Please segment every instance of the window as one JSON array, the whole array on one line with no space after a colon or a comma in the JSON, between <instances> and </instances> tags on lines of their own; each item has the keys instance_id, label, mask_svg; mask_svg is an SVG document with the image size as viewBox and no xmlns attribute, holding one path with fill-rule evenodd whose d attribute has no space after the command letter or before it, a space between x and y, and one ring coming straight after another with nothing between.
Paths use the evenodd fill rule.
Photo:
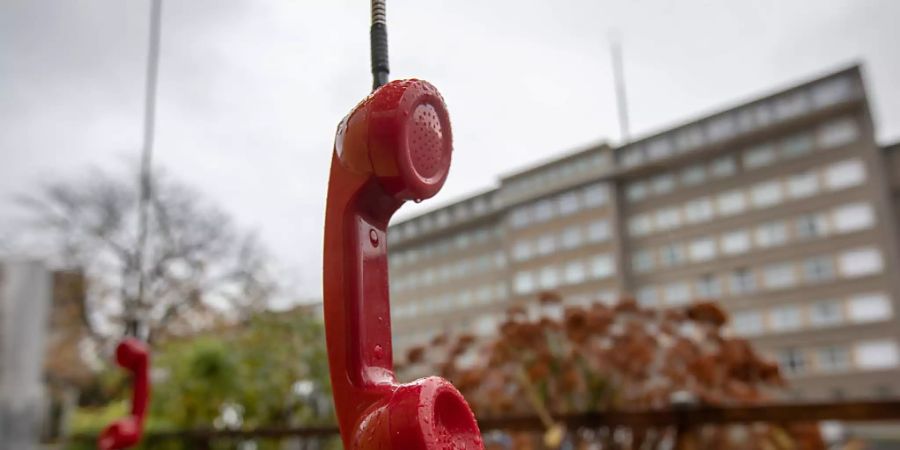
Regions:
<instances>
[{"instance_id":1,"label":"window","mask_svg":"<svg viewBox=\"0 0 900 450\"><path fill-rule=\"evenodd\" d=\"M808 239L822 237L827 234L828 221L826 215L819 213L813 214L806 214L797 218L795 224L797 237L801 239Z\"/></svg>"},{"instance_id":2,"label":"window","mask_svg":"<svg viewBox=\"0 0 900 450\"><path fill-rule=\"evenodd\" d=\"M654 268L654 264L653 255L651 251L647 250L641 250L633 253L631 262L633 270L641 273L650 271Z\"/></svg>"},{"instance_id":3,"label":"window","mask_svg":"<svg viewBox=\"0 0 900 450\"><path fill-rule=\"evenodd\" d=\"M802 374L807 368L807 362L804 354L799 350L795 348L788 348L790 349L785 349L778 353L778 357L779 365L784 372L789 375L795 375Z\"/></svg>"},{"instance_id":4,"label":"window","mask_svg":"<svg viewBox=\"0 0 900 450\"><path fill-rule=\"evenodd\" d=\"M539 284L542 289L552 289L556 287L559 283L559 279L558 274L556 267L552 266L546 266L541 269L539 275Z\"/></svg>"},{"instance_id":5,"label":"window","mask_svg":"<svg viewBox=\"0 0 900 450\"><path fill-rule=\"evenodd\" d=\"M863 369L883 369L896 367L900 362L900 356L898 352L897 342L892 340L875 340L857 343L855 346L855 358L857 366Z\"/></svg>"},{"instance_id":6,"label":"window","mask_svg":"<svg viewBox=\"0 0 900 450\"><path fill-rule=\"evenodd\" d=\"M822 108L846 101L854 96L853 83L846 77L840 77L821 82L812 88L812 99L813 105L817 108Z\"/></svg>"},{"instance_id":7,"label":"window","mask_svg":"<svg viewBox=\"0 0 900 450\"><path fill-rule=\"evenodd\" d=\"M761 208L776 205L782 201L782 193L780 184L776 181L769 181L754 185L751 191L751 202L755 208Z\"/></svg>"},{"instance_id":8,"label":"window","mask_svg":"<svg viewBox=\"0 0 900 450\"><path fill-rule=\"evenodd\" d=\"M636 166L640 164L644 161L643 149L639 147L627 147L621 151L620 156L620 161L623 166L627 168Z\"/></svg>"},{"instance_id":9,"label":"window","mask_svg":"<svg viewBox=\"0 0 900 450\"><path fill-rule=\"evenodd\" d=\"M406 232L407 237L411 238L416 236L418 232L418 227L416 222L410 221L405 224Z\"/></svg>"},{"instance_id":10,"label":"window","mask_svg":"<svg viewBox=\"0 0 900 450\"><path fill-rule=\"evenodd\" d=\"M589 242L600 242L608 240L610 236L610 231L609 222L605 220L596 220L589 223L587 232Z\"/></svg>"},{"instance_id":11,"label":"window","mask_svg":"<svg viewBox=\"0 0 900 450\"><path fill-rule=\"evenodd\" d=\"M507 300L508 294L508 290L506 284L503 282L499 282L495 285L494 290L495 297L499 300Z\"/></svg>"},{"instance_id":12,"label":"window","mask_svg":"<svg viewBox=\"0 0 900 450\"><path fill-rule=\"evenodd\" d=\"M656 224L656 228L659 230L666 230L675 228L681 225L681 219L678 208L673 207L659 209L655 214Z\"/></svg>"},{"instance_id":13,"label":"window","mask_svg":"<svg viewBox=\"0 0 900 450\"><path fill-rule=\"evenodd\" d=\"M692 126L678 131L675 138L677 147L680 152L691 150L696 147L704 145L704 138L702 129L698 126Z\"/></svg>"},{"instance_id":14,"label":"window","mask_svg":"<svg viewBox=\"0 0 900 450\"><path fill-rule=\"evenodd\" d=\"M550 200L544 200L537 202L534 206L534 217L537 222L541 222L546 221L552 219L555 215L554 203Z\"/></svg>"},{"instance_id":15,"label":"window","mask_svg":"<svg viewBox=\"0 0 900 450\"><path fill-rule=\"evenodd\" d=\"M766 286L771 289L778 289L787 288L796 285L796 276L793 265L789 263L776 263L765 266L763 273L763 276Z\"/></svg>"},{"instance_id":16,"label":"window","mask_svg":"<svg viewBox=\"0 0 900 450\"><path fill-rule=\"evenodd\" d=\"M739 190L732 190L719 194L717 197L717 202L720 214L726 216L738 214L744 211L746 207L746 200L743 191Z\"/></svg>"},{"instance_id":17,"label":"window","mask_svg":"<svg viewBox=\"0 0 900 450\"><path fill-rule=\"evenodd\" d=\"M434 269L429 269L423 272L423 283L427 286L428 286L432 285L435 281L435 273Z\"/></svg>"},{"instance_id":18,"label":"window","mask_svg":"<svg viewBox=\"0 0 900 450\"><path fill-rule=\"evenodd\" d=\"M564 230L562 237L562 245L564 249L571 249L581 245L582 237L581 231L579 227L575 226L570 226Z\"/></svg>"},{"instance_id":19,"label":"window","mask_svg":"<svg viewBox=\"0 0 900 450\"><path fill-rule=\"evenodd\" d=\"M637 181L630 183L626 189L626 198L630 201L638 201L642 200L646 198L648 193L648 187L646 183L641 181Z\"/></svg>"},{"instance_id":20,"label":"window","mask_svg":"<svg viewBox=\"0 0 900 450\"><path fill-rule=\"evenodd\" d=\"M603 254L592 257L590 264L591 274L593 278L599 279L606 278L614 274L615 271L612 258L607 254Z\"/></svg>"},{"instance_id":21,"label":"window","mask_svg":"<svg viewBox=\"0 0 900 450\"><path fill-rule=\"evenodd\" d=\"M806 282L811 283L822 282L832 280L834 277L834 263L831 257L825 256L819 256L806 259L803 264L804 278Z\"/></svg>"},{"instance_id":22,"label":"window","mask_svg":"<svg viewBox=\"0 0 900 450\"><path fill-rule=\"evenodd\" d=\"M539 237L537 241L537 255L547 255L554 252L556 249L556 242L554 236L549 234L547 234Z\"/></svg>"},{"instance_id":23,"label":"window","mask_svg":"<svg viewBox=\"0 0 900 450\"><path fill-rule=\"evenodd\" d=\"M727 156L725 157L721 157L712 161L711 166L711 172L714 177L719 178L731 176L736 172L736 165L734 157Z\"/></svg>"},{"instance_id":24,"label":"window","mask_svg":"<svg viewBox=\"0 0 900 450\"><path fill-rule=\"evenodd\" d=\"M753 272L746 268L738 268L731 273L730 287L732 294L739 295L750 293L756 290L756 284Z\"/></svg>"},{"instance_id":25,"label":"window","mask_svg":"<svg viewBox=\"0 0 900 450\"><path fill-rule=\"evenodd\" d=\"M734 313L732 322L735 333L742 336L754 336L760 334L764 331L764 323L762 313L755 311L740 311Z\"/></svg>"},{"instance_id":26,"label":"window","mask_svg":"<svg viewBox=\"0 0 900 450\"><path fill-rule=\"evenodd\" d=\"M662 195L670 192L674 189L675 181L674 176L670 174L665 174L654 177L651 181L651 189L655 195Z\"/></svg>"},{"instance_id":27,"label":"window","mask_svg":"<svg viewBox=\"0 0 900 450\"><path fill-rule=\"evenodd\" d=\"M460 204L453 208L453 215L455 220L460 221L465 220L469 218L469 212L467 204Z\"/></svg>"},{"instance_id":28,"label":"window","mask_svg":"<svg viewBox=\"0 0 900 450\"><path fill-rule=\"evenodd\" d=\"M825 183L827 187L833 190L848 188L863 183L866 175L863 163L859 160L854 159L831 164L825 171Z\"/></svg>"},{"instance_id":29,"label":"window","mask_svg":"<svg viewBox=\"0 0 900 450\"><path fill-rule=\"evenodd\" d=\"M686 223L696 223L708 221L713 218L713 208L712 201L709 197L704 197L687 202L685 208Z\"/></svg>"},{"instance_id":30,"label":"window","mask_svg":"<svg viewBox=\"0 0 900 450\"><path fill-rule=\"evenodd\" d=\"M734 113L735 115L738 130L745 132L753 130L756 126L754 118L754 111L750 108L742 108Z\"/></svg>"},{"instance_id":31,"label":"window","mask_svg":"<svg viewBox=\"0 0 900 450\"><path fill-rule=\"evenodd\" d=\"M818 327L823 327L836 325L841 323L843 319L842 306L840 302L835 300L823 300L810 304L809 317L811 325Z\"/></svg>"},{"instance_id":32,"label":"window","mask_svg":"<svg viewBox=\"0 0 900 450\"><path fill-rule=\"evenodd\" d=\"M641 236L649 234L652 230L652 223L649 215L645 214L641 214L632 217L629 221L629 233L634 236Z\"/></svg>"},{"instance_id":33,"label":"window","mask_svg":"<svg viewBox=\"0 0 900 450\"><path fill-rule=\"evenodd\" d=\"M510 218L511 223L514 228L520 228L526 226L530 223L530 217L529 210L525 207L519 207L512 211Z\"/></svg>"},{"instance_id":34,"label":"window","mask_svg":"<svg viewBox=\"0 0 900 450\"><path fill-rule=\"evenodd\" d=\"M708 136L711 141L717 141L729 138L735 133L735 122L733 117L729 113L709 120L706 127Z\"/></svg>"},{"instance_id":35,"label":"window","mask_svg":"<svg viewBox=\"0 0 900 450\"><path fill-rule=\"evenodd\" d=\"M880 251L874 248L862 248L843 252L839 257L839 265L842 275L848 278L852 278L870 275L882 272L883 264L882 257Z\"/></svg>"},{"instance_id":36,"label":"window","mask_svg":"<svg viewBox=\"0 0 900 450\"><path fill-rule=\"evenodd\" d=\"M458 235L454 240L454 244L457 249L464 249L468 247L471 241L469 233L462 233Z\"/></svg>"},{"instance_id":37,"label":"window","mask_svg":"<svg viewBox=\"0 0 900 450\"><path fill-rule=\"evenodd\" d=\"M833 213L834 226L838 232L845 233L867 229L873 226L875 221L874 212L870 204L866 203L853 203L836 208Z\"/></svg>"},{"instance_id":38,"label":"window","mask_svg":"<svg viewBox=\"0 0 900 450\"><path fill-rule=\"evenodd\" d=\"M563 194L558 197L558 206L560 213L560 215L564 216L572 214L579 210L579 200L577 194L573 192L569 192Z\"/></svg>"},{"instance_id":39,"label":"window","mask_svg":"<svg viewBox=\"0 0 900 450\"><path fill-rule=\"evenodd\" d=\"M585 268L583 263L579 261L573 261L566 264L565 269L565 282L569 284L577 284L582 282L585 280L586 276Z\"/></svg>"},{"instance_id":40,"label":"window","mask_svg":"<svg viewBox=\"0 0 900 450\"><path fill-rule=\"evenodd\" d=\"M783 120L795 117L804 114L808 111L809 107L805 91L800 91L791 94L785 95L780 98L775 98L774 105L775 113L779 120Z\"/></svg>"},{"instance_id":41,"label":"window","mask_svg":"<svg viewBox=\"0 0 900 450\"><path fill-rule=\"evenodd\" d=\"M658 303L658 293L656 288L652 286L646 286L638 290L636 295L638 303L642 306L647 307L655 307Z\"/></svg>"},{"instance_id":42,"label":"window","mask_svg":"<svg viewBox=\"0 0 900 450\"><path fill-rule=\"evenodd\" d=\"M442 210L437 213L436 218L436 223L438 227L442 227L447 226L450 222L451 217L449 211L445 210Z\"/></svg>"},{"instance_id":43,"label":"window","mask_svg":"<svg viewBox=\"0 0 900 450\"><path fill-rule=\"evenodd\" d=\"M813 148L813 139L811 135L807 133L802 133L785 138L781 143L781 154L782 158L787 159L795 158L806 155L812 152Z\"/></svg>"},{"instance_id":44,"label":"window","mask_svg":"<svg viewBox=\"0 0 900 450\"><path fill-rule=\"evenodd\" d=\"M667 138L657 138L650 142L646 146L646 152L649 159L654 160L669 157L673 152L672 142Z\"/></svg>"},{"instance_id":45,"label":"window","mask_svg":"<svg viewBox=\"0 0 900 450\"><path fill-rule=\"evenodd\" d=\"M799 306L793 305L774 307L770 312L770 325L773 331L780 332L790 331L799 329L802 324L802 312Z\"/></svg>"},{"instance_id":46,"label":"window","mask_svg":"<svg viewBox=\"0 0 900 450\"><path fill-rule=\"evenodd\" d=\"M431 230L433 225L433 220L432 216L423 216L419 221L419 222L422 232L427 232Z\"/></svg>"},{"instance_id":47,"label":"window","mask_svg":"<svg viewBox=\"0 0 900 450\"><path fill-rule=\"evenodd\" d=\"M586 207L591 208L602 206L606 204L608 200L608 189L606 185L601 183L590 185L584 188L584 201Z\"/></svg>"},{"instance_id":48,"label":"window","mask_svg":"<svg viewBox=\"0 0 900 450\"><path fill-rule=\"evenodd\" d=\"M695 287L698 297L705 299L712 299L720 297L722 293L721 289L721 285L718 278L713 274L703 274L695 281Z\"/></svg>"},{"instance_id":49,"label":"window","mask_svg":"<svg viewBox=\"0 0 900 450\"><path fill-rule=\"evenodd\" d=\"M845 118L824 124L818 131L819 142L822 147L827 149L839 147L850 143L856 140L859 135L859 130L855 121L851 118Z\"/></svg>"},{"instance_id":50,"label":"window","mask_svg":"<svg viewBox=\"0 0 900 450\"><path fill-rule=\"evenodd\" d=\"M534 280L530 272L523 271L517 273L514 280L514 291L518 294L526 294L531 292L535 289Z\"/></svg>"},{"instance_id":51,"label":"window","mask_svg":"<svg viewBox=\"0 0 900 450\"><path fill-rule=\"evenodd\" d=\"M502 269L506 267L506 258L505 254L501 251L497 251L494 255L493 262L494 260L494 267L497 269Z\"/></svg>"},{"instance_id":52,"label":"window","mask_svg":"<svg viewBox=\"0 0 900 450\"><path fill-rule=\"evenodd\" d=\"M685 252L683 248L680 244L670 244L660 247L660 262L663 267L670 267L679 265L685 261Z\"/></svg>"},{"instance_id":53,"label":"window","mask_svg":"<svg viewBox=\"0 0 900 450\"><path fill-rule=\"evenodd\" d=\"M707 261L713 259L716 255L716 248L715 241L711 238L703 238L694 240L690 243L689 248L690 257L692 261L697 262Z\"/></svg>"},{"instance_id":54,"label":"window","mask_svg":"<svg viewBox=\"0 0 900 450\"><path fill-rule=\"evenodd\" d=\"M685 282L674 282L667 285L665 288L666 303L671 306L682 305L688 303L690 300L690 290L689 285Z\"/></svg>"},{"instance_id":55,"label":"window","mask_svg":"<svg viewBox=\"0 0 900 450\"><path fill-rule=\"evenodd\" d=\"M787 240L787 227L784 221L778 221L774 222L770 222L759 225L756 229L755 236L757 244L763 248L778 246L785 244Z\"/></svg>"},{"instance_id":56,"label":"window","mask_svg":"<svg viewBox=\"0 0 900 450\"><path fill-rule=\"evenodd\" d=\"M816 350L816 359L817 367L821 372L830 373L844 371L850 368L850 355L849 351L846 347L838 346L826 346Z\"/></svg>"},{"instance_id":57,"label":"window","mask_svg":"<svg viewBox=\"0 0 900 450\"><path fill-rule=\"evenodd\" d=\"M890 319L892 316L892 306L889 299L885 294L877 293L861 294L850 298L847 306L849 319L854 322L870 322Z\"/></svg>"},{"instance_id":58,"label":"window","mask_svg":"<svg viewBox=\"0 0 900 450\"><path fill-rule=\"evenodd\" d=\"M473 210L474 214L478 215L483 214L489 210L489 204L485 198L477 198L473 203Z\"/></svg>"},{"instance_id":59,"label":"window","mask_svg":"<svg viewBox=\"0 0 900 450\"><path fill-rule=\"evenodd\" d=\"M788 195L793 199L799 199L809 197L818 193L819 189L817 174L812 171L808 171L791 175L787 181L787 187Z\"/></svg>"},{"instance_id":60,"label":"window","mask_svg":"<svg viewBox=\"0 0 900 450\"><path fill-rule=\"evenodd\" d=\"M701 184L706 180L706 173L705 168L701 165L695 165L684 168L681 172L681 183L687 186L691 186Z\"/></svg>"},{"instance_id":61,"label":"window","mask_svg":"<svg viewBox=\"0 0 900 450\"><path fill-rule=\"evenodd\" d=\"M474 299L474 294L472 290L467 290L460 293L457 301L459 305L464 307L469 306L473 303ZM448 309L453 303L449 295L447 295L439 301L443 305L443 309Z\"/></svg>"},{"instance_id":62,"label":"window","mask_svg":"<svg viewBox=\"0 0 900 450\"><path fill-rule=\"evenodd\" d=\"M729 255L734 255L746 252L750 249L750 233L745 230L739 230L730 232L723 234L721 241L722 252Z\"/></svg>"},{"instance_id":63,"label":"window","mask_svg":"<svg viewBox=\"0 0 900 450\"><path fill-rule=\"evenodd\" d=\"M776 156L774 148L771 144L763 144L746 150L743 152L742 161L746 170L754 169L770 165L774 163L776 159Z\"/></svg>"},{"instance_id":64,"label":"window","mask_svg":"<svg viewBox=\"0 0 900 450\"><path fill-rule=\"evenodd\" d=\"M756 121L759 126L766 126L771 124L774 120L774 116L770 102L762 102L750 107L747 107L753 109L754 116Z\"/></svg>"}]
</instances>

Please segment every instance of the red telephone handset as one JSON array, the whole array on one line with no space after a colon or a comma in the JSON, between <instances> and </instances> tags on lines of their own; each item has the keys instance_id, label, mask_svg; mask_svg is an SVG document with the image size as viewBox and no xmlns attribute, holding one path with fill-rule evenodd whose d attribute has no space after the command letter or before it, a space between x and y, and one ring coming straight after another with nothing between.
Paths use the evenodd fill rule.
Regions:
<instances>
[{"instance_id":1,"label":"red telephone handset","mask_svg":"<svg viewBox=\"0 0 900 450\"><path fill-rule=\"evenodd\" d=\"M427 199L436 194L446 180L451 160L452 140L449 118L442 96L429 82L413 79L393 81L379 88L353 109L338 125L329 180L324 243L324 304L329 361L336 411L345 448L355 450L392 450L483 449L482 439L473 414L464 398L450 382L438 377L429 377L405 384L398 384L393 371L387 263L387 227L392 214L406 201Z\"/></svg>"},{"instance_id":2,"label":"red telephone handset","mask_svg":"<svg viewBox=\"0 0 900 450\"><path fill-rule=\"evenodd\" d=\"M116 347L116 360L119 365L132 373L133 381L132 408L130 415L107 426L102 432L98 441L98 450L126 449L138 443L141 437L150 392L149 379L149 352L146 346L142 341L132 338L126 338Z\"/></svg>"}]
</instances>

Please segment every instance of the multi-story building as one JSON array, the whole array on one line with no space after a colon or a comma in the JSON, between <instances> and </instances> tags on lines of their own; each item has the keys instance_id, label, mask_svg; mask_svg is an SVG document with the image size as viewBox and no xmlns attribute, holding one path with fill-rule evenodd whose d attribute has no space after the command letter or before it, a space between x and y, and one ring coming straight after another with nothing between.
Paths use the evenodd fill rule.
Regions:
<instances>
[{"instance_id":1,"label":"multi-story building","mask_svg":"<svg viewBox=\"0 0 900 450\"><path fill-rule=\"evenodd\" d=\"M777 359L787 375L795 379L793 394L804 399L900 395L900 324L896 315L900 293L896 224L900 205L900 152L877 146L860 69L853 67L613 148L605 144L591 147L502 178L498 188L391 226L390 266L395 344L400 350L442 331L489 333L511 305L535 306L538 291L558 290L569 303L608 301L631 294L643 305L662 308L685 304L695 299L717 299L732 314L732 333L750 338L759 349Z\"/></svg>"}]
</instances>

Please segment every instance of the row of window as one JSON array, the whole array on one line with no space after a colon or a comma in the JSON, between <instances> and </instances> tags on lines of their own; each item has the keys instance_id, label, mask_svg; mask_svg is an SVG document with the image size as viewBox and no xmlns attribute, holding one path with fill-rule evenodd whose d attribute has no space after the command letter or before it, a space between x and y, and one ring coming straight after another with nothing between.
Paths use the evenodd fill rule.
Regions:
<instances>
[{"instance_id":1,"label":"row of window","mask_svg":"<svg viewBox=\"0 0 900 450\"><path fill-rule=\"evenodd\" d=\"M617 159L620 167L629 168L664 159L708 145L730 139L740 134L750 132L780 122L792 119L811 112L853 99L860 94L853 79L845 76L822 81L807 88L787 93L768 100L745 106L733 111L718 115L689 126L659 136L648 141L626 146L617 151Z\"/></svg>"},{"instance_id":2,"label":"row of window","mask_svg":"<svg viewBox=\"0 0 900 450\"><path fill-rule=\"evenodd\" d=\"M572 225L558 232L547 233L531 238L523 238L516 241L512 248L512 258L517 261L524 261L537 257L551 254L559 250L568 250L576 248L586 243L596 243L610 240L611 232L609 221L604 219L598 219L584 224Z\"/></svg>"},{"instance_id":3,"label":"row of window","mask_svg":"<svg viewBox=\"0 0 900 450\"><path fill-rule=\"evenodd\" d=\"M561 265L549 265L533 271L525 270L516 272L513 283L513 291L517 294L527 294L542 290L552 289L564 285L573 285L582 283L590 279L596 280L609 278L615 274L615 266L613 258L610 254L603 253L595 255L585 260L573 260Z\"/></svg>"},{"instance_id":4,"label":"row of window","mask_svg":"<svg viewBox=\"0 0 900 450\"><path fill-rule=\"evenodd\" d=\"M425 288L453 281L461 280L472 275L481 274L493 270L500 270L506 267L506 259L502 251L491 252L476 256L445 263L434 267L418 270L412 270L396 277L392 277L391 286L395 293L399 293L420 288Z\"/></svg>"},{"instance_id":5,"label":"row of window","mask_svg":"<svg viewBox=\"0 0 900 450\"><path fill-rule=\"evenodd\" d=\"M633 203L655 196L665 195L680 187L684 188L700 185L709 179L728 177L734 175L737 171L736 156L724 156L705 163L699 163L688 166L677 172L666 172L648 179L635 181L628 184L626 190L626 198ZM746 171L760 168L809 154L813 151L815 143L812 133L805 132L783 138L778 143L768 142L745 149L740 153L741 167ZM822 149L834 148L850 143L858 138L859 130L856 122L851 118L843 118L821 125L817 131L818 147Z\"/></svg>"},{"instance_id":6,"label":"row of window","mask_svg":"<svg viewBox=\"0 0 900 450\"><path fill-rule=\"evenodd\" d=\"M851 345L831 345L808 348L786 348L777 352L777 360L784 373L790 376L809 374L830 374L858 370L862 371L892 369L900 365L900 352L896 341L889 339L879 339L856 342Z\"/></svg>"},{"instance_id":7,"label":"row of window","mask_svg":"<svg viewBox=\"0 0 900 450\"><path fill-rule=\"evenodd\" d=\"M818 169L805 171L757 183L747 188L737 188L711 196L702 196L686 202L682 205L666 207L632 216L628 224L629 233L633 236L638 237L709 221L715 218L723 218L740 214L752 209L760 209L772 207L787 201L805 199L824 191L834 191L849 188L864 183L866 176L866 169L861 159L849 159L830 164Z\"/></svg>"},{"instance_id":8,"label":"row of window","mask_svg":"<svg viewBox=\"0 0 900 450\"><path fill-rule=\"evenodd\" d=\"M599 207L608 203L609 197L609 189L606 183L600 182L575 190L564 192L555 196L517 207L511 212L509 217L510 225L514 228L521 228L532 224L545 222L558 217L564 217L588 209Z\"/></svg>"},{"instance_id":9,"label":"row of window","mask_svg":"<svg viewBox=\"0 0 900 450\"><path fill-rule=\"evenodd\" d=\"M864 323L889 320L893 317L893 307L890 299L885 293L865 293L851 296L845 299L827 299L805 304L793 304L779 305L766 310L744 310L733 313L732 328L736 335L750 337L764 334L790 332L805 329L818 329L850 323Z\"/></svg>"},{"instance_id":10,"label":"row of window","mask_svg":"<svg viewBox=\"0 0 900 450\"><path fill-rule=\"evenodd\" d=\"M727 257L745 253L755 249L767 249L788 244L831 235L848 233L870 228L875 224L875 211L869 203L859 202L835 207L829 210L806 214L787 220L778 220L762 223L752 228L745 227L724 232L717 236L704 236L687 241L670 243L657 248L638 250L632 254L631 264L634 271L640 273L648 272L658 268L663 269L679 266L688 263L698 263L712 260L718 257Z\"/></svg>"},{"instance_id":11,"label":"row of window","mask_svg":"<svg viewBox=\"0 0 900 450\"><path fill-rule=\"evenodd\" d=\"M476 217L482 216L498 208L498 201L496 197L484 195L467 201L402 223L391 227L391 237L399 241L415 237L421 233L426 233L443 228L455 223L464 222Z\"/></svg>"},{"instance_id":12,"label":"row of window","mask_svg":"<svg viewBox=\"0 0 900 450\"><path fill-rule=\"evenodd\" d=\"M462 231L450 237L439 239L435 239L423 244L407 250L402 250L390 253L389 260L391 267L395 268L407 265L415 265L421 261L446 255L453 251L465 250L471 248L481 248L493 239L498 239L503 231L499 228L490 228L486 227L469 231Z\"/></svg>"},{"instance_id":13,"label":"row of window","mask_svg":"<svg viewBox=\"0 0 900 450\"><path fill-rule=\"evenodd\" d=\"M844 251L836 255L824 255L812 256L799 261L786 261L770 263L760 267L739 267L724 273L710 273L704 274L693 280L684 280L674 281L661 286L650 285L640 288L637 293L637 298L640 303L647 306L674 306L686 304L694 298L717 298L730 295L734 296L751 294L761 290L780 290L799 286L804 284L811 285L838 278L850 279L881 273L885 264L880 250L872 247L863 247Z\"/></svg>"},{"instance_id":14,"label":"row of window","mask_svg":"<svg viewBox=\"0 0 900 450\"><path fill-rule=\"evenodd\" d=\"M549 185L593 173L610 166L610 154L602 149L579 158L543 169L538 173L504 183L502 190L508 192L514 196L546 189Z\"/></svg>"},{"instance_id":15,"label":"row of window","mask_svg":"<svg viewBox=\"0 0 900 450\"><path fill-rule=\"evenodd\" d=\"M508 300L508 293L506 284L502 281L464 289L454 292L450 292L430 297L423 298L398 304L392 311L393 317L399 319L414 318L419 316L466 309L479 305L484 305Z\"/></svg>"}]
</instances>

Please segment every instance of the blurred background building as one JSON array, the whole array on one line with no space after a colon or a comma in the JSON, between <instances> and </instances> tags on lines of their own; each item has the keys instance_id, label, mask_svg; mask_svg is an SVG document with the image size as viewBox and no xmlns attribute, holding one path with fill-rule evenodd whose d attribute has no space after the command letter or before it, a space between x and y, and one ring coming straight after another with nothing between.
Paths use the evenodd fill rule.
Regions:
<instances>
[{"instance_id":1,"label":"blurred background building","mask_svg":"<svg viewBox=\"0 0 900 450\"><path fill-rule=\"evenodd\" d=\"M442 332L488 334L512 305L536 308L539 291L558 291L569 304L611 301L630 295L646 306L664 308L702 299L716 299L732 314L731 333L751 339L757 347L777 360L793 382L792 396L807 399L878 397L900 394L900 325L894 313L899 305L897 216L900 211L900 144L881 148L876 141L860 67L855 66L616 147L600 144L500 178L499 187L391 226L390 265L396 355Z\"/></svg>"}]
</instances>

